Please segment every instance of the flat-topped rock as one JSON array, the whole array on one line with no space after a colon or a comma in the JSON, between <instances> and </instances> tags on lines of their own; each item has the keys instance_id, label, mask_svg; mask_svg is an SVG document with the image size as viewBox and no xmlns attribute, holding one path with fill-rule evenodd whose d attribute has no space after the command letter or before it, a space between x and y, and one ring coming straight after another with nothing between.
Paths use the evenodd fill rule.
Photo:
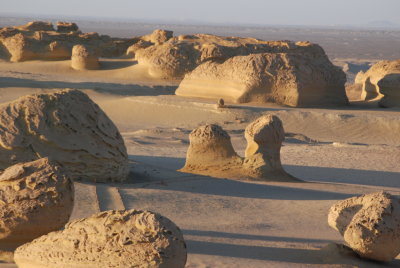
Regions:
<instances>
[{"instance_id":1,"label":"flat-topped rock","mask_svg":"<svg viewBox=\"0 0 400 268\"><path fill-rule=\"evenodd\" d=\"M56 27L57 25L57 31L60 32L75 32L79 30L79 28L76 23L66 22L57 22Z\"/></svg>"},{"instance_id":2,"label":"flat-topped rock","mask_svg":"<svg viewBox=\"0 0 400 268\"><path fill-rule=\"evenodd\" d=\"M74 196L73 183L60 166L46 158L42 158L31 162L21 163L11 166L0 173L0 248L12 249L47 233L61 229L68 221L72 211Z\"/></svg>"},{"instance_id":3,"label":"flat-topped rock","mask_svg":"<svg viewBox=\"0 0 400 268\"><path fill-rule=\"evenodd\" d=\"M179 228L170 220L158 214L146 211L132 210L122 211L106 211L84 219L77 220L67 224L64 230L50 233L20 247L15 252L14 259L19 268L51 268L55 267L62 268L81 268L116 267L125 268L132 267L145 268L149 267L156 268L183 268L186 263L187 253L185 241Z\"/></svg>"},{"instance_id":4,"label":"flat-topped rock","mask_svg":"<svg viewBox=\"0 0 400 268\"><path fill-rule=\"evenodd\" d=\"M393 260L396 256L400 254L400 200L386 192L376 192L378 193L367 194L357 197L353 197L336 203L330 208L328 218L328 224L334 229L339 231L343 236L347 244L361 257L374 260L387 262Z\"/></svg>"},{"instance_id":5,"label":"flat-topped rock","mask_svg":"<svg viewBox=\"0 0 400 268\"><path fill-rule=\"evenodd\" d=\"M89 49L82 45L75 45L72 50L71 63L71 67L76 70L95 70L100 68L98 58L96 54L93 50L89 50Z\"/></svg>"},{"instance_id":6,"label":"flat-topped rock","mask_svg":"<svg viewBox=\"0 0 400 268\"><path fill-rule=\"evenodd\" d=\"M22 97L0 108L0 168L4 168L19 162L25 162L48 156L60 163L70 174L71 178L100 182L111 181L122 181L126 179L129 170L127 152L122 138L117 128L102 110L83 92L76 90L64 90L45 94L35 94Z\"/></svg>"}]
</instances>

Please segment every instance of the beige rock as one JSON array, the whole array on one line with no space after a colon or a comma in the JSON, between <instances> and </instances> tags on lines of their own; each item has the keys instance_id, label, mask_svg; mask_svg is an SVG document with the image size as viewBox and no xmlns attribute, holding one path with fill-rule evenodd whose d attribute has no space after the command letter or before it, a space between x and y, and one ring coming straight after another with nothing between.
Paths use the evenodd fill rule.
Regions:
<instances>
[{"instance_id":1,"label":"beige rock","mask_svg":"<svg viewBox=\"0 0 400 268\"><path fill-rule=\"evenodd\" d=\"M378 84L381 79L390 74L400 74L400 60L396 60L392 61L384 60L386 61L381 61L373 65L368 71L364 72L359 72L356 77L355 83L362 84L362 94L361 98L364 100L369 100L384 96L380 93L380 88Z\"/></svg>"},{"instance_id":2,"label":"beige rock","mask_svg":"<svg viewBox=\"0 0 400 268\"><path fill-rule=\"evenodd\" d=\"M79 29L76 23L66 22L57 22L56 27L57 25L57 31L60 32L75 32L79 30Z\"/></svg>"},{"instance_id":3,"label":"beige rock","mask_svg":"<svg viewBox=\"0 0 400 268\"><path fill-rule=\"evenodd\" d=\"M77 90L63 90L52 93L44 94L35 94L22 97L0 108L0 168L4 168L19 162L25 162L48 156L60 163L70 172L71 178L102 182L109 181L123 181L128 175L128 160L126 148L123 140L117 128L102 110L85 94Z\"/></svg>"},{"instance_id":4,"label":"beige rock","mask_svg":"<svg viewBox=\"0 0 400 268\"><path fill-rule=\"evenodd\" d=\"M173 31L159 29L155 29L150 35L143 36L141 39L158 45L164 43L173 37Z\"/></svg>"},{"instance_id":5,"label":"beige rock","mask_svg":"<svg viewBox=\"0 0 400 268\"><path fill-rule=\"evenodd\" d=\"M382 78L378 83L379 90L383 97L378 104L383 107L400 107L400 73L392 73L394 74L389 74Z\"/></svg>"},{"instance_id":6,"label":"beige rock","mask_svg":"<svg viewBox=\"0 0 400 268\"><path fill-rule=\"evenodd\" d=\"M88 218L74 221L66 225L64 230L48 234L18 248L15 252L14 259L19 268L54 268L82 268L115 267L126 268L130 267L147 268L184 268L187 256L186 246L180 229L170 220L158 214L146 211L130 210L122 211L106 211Z\"/></svg>"},{"instance_id":7,"label":"beige rock","mask_svg":"<svg viewBox=\"0 0 400 268\"><path fill-rule=\"evenodd\" d=\"M99 69L100 67L97 55L92 51L86 48L85 46L81 45L75 45L72 50L71 65L72 68L76 70L92 70Z\"/></svg>"},{"instance_id":8,"label":"beige rock","mask_svg":"<svg viewBox=\"0 0 400 268\"><path fill-rule=\"evenodd\" d=\"M21 163L12 166L0 173L0 248L15 248L40 236L59 229L63 227L68 221L72 211L74 197L73 184L71 180L66 176L61 167L57 164L50 162L48 158L42 158L33 162Z\"/></svg>"},{"instance_id":9,"label":"beige rock","mask_svg":"<svg viewBox=\"0 0 400 268\"><path fill-rule=\"evenodd\" d=\"M231 102L241 103L248 102L270 102L297 107L306 106L346 105L348 101L344 85L346 81L345 73L332 64L327 57L323 57L317 53L305 53L269 53L253 54L246 56L235 56L222 63L210 61L205 62L186 75L176 91L176 95L182 96L208 98L223 98Z\"/></svg>"},{"instance_id":10,"label":"beige rock","mask_svg":"<svg viewBox=\"0 0 400 268\"><path fill-rule=\"evenodd\" d=\"M242 161L233 149L230 138L227 132L223 130L220 126L213 124L198 127L191 132L189 136L190 144L187 153L185 166L180 171L209 174L207 173L217 171L231 167L236 167L241 164Z\"/></svg>"},{"instance_id":11,"label":"beige rock","mask_svg":"<svg viewBox=\"0 0 400 268\"><path fill-rule=\"evenodd\" d=\"M126 55L133 57L134 57L137 51L141 49L144 49L154 44L148 41L140 40L138 42L134 44L127 48Z\"/></svg>"},{"instance_id":12,"label":"beige rock","mask_svg":"<svg viewBox=\"0 0 400 268\"><path fill-rule=\"evenodd\" d=\"M347 199L336 203L331 207L328 217L328 224L334 229L339 231L344 237L344 239L353 250L363 258L387 262L393 260L400 252L400 200L385 192L377 192Z\"/></svg>"},{"instance_id":13,"label":"beige rock","mask_svg":"<svg viewBox=\"0 0 400 268\"><path fill-rule=\"evenodd\" d=\"M33 22L28 22L27 24L20 26L16 27L22 30L31 31L54 31L54 28L52 23L51 22L37 21L31 21Z\"/></svg>"}]
</instances>

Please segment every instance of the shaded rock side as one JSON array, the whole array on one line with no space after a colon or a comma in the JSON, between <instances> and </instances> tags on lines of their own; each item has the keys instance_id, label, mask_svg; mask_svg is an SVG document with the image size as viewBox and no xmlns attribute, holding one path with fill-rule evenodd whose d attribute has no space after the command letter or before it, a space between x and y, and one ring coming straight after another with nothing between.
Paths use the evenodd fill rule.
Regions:
<instances>
[{"instance_id":1,"label":"shaded rock side","mask_svg":"<svg viewBox=\"0 0 400 268\"><path fill-rule=\"evenodd\" d=\"M329 209L328 222L329 226L338 231L342 234L347 244L361 257L374 260L387 262L393 260L400 252L400 200L385 192L377 192L347 199L336 203Z\"/></svg>"},{"instance_id":2,"label":"shaded rock side","mask_svg":"<svg viewBox=\"0 0 400 268\"><path fill-rule=\"evenodd\" d=\"M126 148L123 140L117 128L102 110L85 94L77 90L63 90L52 93L44 94L35 94L22 97L0 108L0 168L4 168L19 162L25 162L48 156L63 165L70 174L72 179L78 179L102 182L109 181L123 181L128 175L128 160Z\"/></svg>"},{"instance_id":3,"label":"shaded rock side","mask_svg":"<svg viewBox=\"0 0 400 268\"><path fill-rule=\"evenodd\" d=\"M364 73L362 71L358 73L355 79L355 84L361 84L362 88L361 99L364 100L371 100L383 96L381 92L380 88L378 84L381 79L388 75L393 74L400 74L400 60L396 60L392 61L384 60L385 61L380 61L375 64L371 66L371 68Z\"/></svg>"},{"instance_id":4,"label":"shaded rock side","mask_svg":"<svg viewBox=\"0 0 400 268\"><path fill-rule=\"evenodd\" d=\"M186 246L180 229L170 220L158 214L146 211L130 210L122 211L106 211L85 219L76 220L66 225L64 230L48 234L18 248L15 252L14 259L19 268L55 267L62 268L82 268L115 267L124 268L132 267L145 268L149 267L156 268L184 268L187 256Z\"/></svg>"},{"instance_id":5,"label":"shaded rock side","mask_svg":"<svg viewBox=\"0 0 400 268\"><path fill-rule=\"evenodd\" d=\"M72 211L73 207L74 194L72 181L67 177L61 167L57 164L52 162L47 158L42 158L33 162L21 163L12 166L0 173L0 247L5 248L15 248L38 237L53 231L61 229L68 221Z\"/></svg>"},{"instance_id":6,"label":"shaded rock side","mask_svg":"<svg viewBox=\"0 0 400 268\"><path fill-rule=\"evenodd\" d=\"M57 31L60 32L75 32L79 30L79 28L76 23L66 22L57 22L56 27L57 25Z\"/></svg>"},{"instance_id":7,"label":"shaded rock side","mask_svg":"<svg viewBox=\"0 0 400 268\"><path fill-rule=\"evenodd\" d=\"M310 53L297 54L293 53L263 53L232 57L222 63L209 61L202 64L185 76L176 91L176 95L192 97L212 98L216 99L221 98L234 103L257 102L261 103L270 102L296 107L307 106L346 105L348 101L345 90L346 77L342 70L335 66L326 58Z\"/></svg>"},{"instance_id":8,"label":"shaded rock side","mask_svg":"<svg viewBox=\"0 0 400 268\"><path fill-rule=\"evenodd\" d=\"M75 45L72 50L71 63L71 67L76 70L95 70L100 68L100 67L97 55L92 51L86 48L85 46L81 45Z\"/></svg>"},{"instance_id":9,"label":"shaded rock side","mask_svg":"<svg viewBox=\"0 0 400 268\"><path fill-rule=\"evenodd\" d=\"M380 92L383 96L381 100L379 101L379 105L382 107L390 108L391 107L400 107L400 73L395 73L393 74L389 74L382 78L378 83L379 90Z\"/></svg>"}]
</instances>

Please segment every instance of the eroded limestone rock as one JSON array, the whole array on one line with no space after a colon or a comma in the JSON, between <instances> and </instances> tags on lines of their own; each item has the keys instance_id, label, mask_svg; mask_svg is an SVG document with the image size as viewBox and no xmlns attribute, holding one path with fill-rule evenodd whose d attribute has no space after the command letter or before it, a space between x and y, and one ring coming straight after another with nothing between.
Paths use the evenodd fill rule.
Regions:
<instances>
[{"instance_id":1,"label":"eroded limestone rock","mask_svg":"<svg viewBox=\"0 0 400 268\"><path fill-rule=\"evenodd\" d=\"M98 58L94 51L90 50L84 46L82 45L75 45L72 50L71 65L72 68L76 70L95 70L100 68Z\"/></svg>"},{"instance_id":2,"label":"eroded limestone rock","mask_svg":"<svg viewBox=\"0 0 400 268\"><path fill-rule=\"evenodd\" d=\"M335 203L330 209L328 217L328 224L334 229L339 231L343 236L347 244L361 257L374 260L387 262L393 260L400 252L400 200L388 193L384 192L376 192L378 193L366 194L358 197L354 197Z\"/></svg>"},{"instance_id":3,"label":"eroded limestone rock","mask_svg":"<svg viewBox=\"0 0 400 268\"><path fill-rule=\"evenodd\" d=\"M378 83L378 85L380 92L383 96L379 103L380 106L389 108L390 107L400 107L400 73L396 74L389 74L382 78Z\"/></svg>"},{"instance_id":4,"label":"eroded limestone rock","mask_svg":"<svg viewBox=\"0 0 400 268\"><path fill-rule=\"evenodd\" d=\"M74 198L73 183L65 174L61 167L47 158L42 158L32 162L20 163L12 166L4 170L0 175L0 248L14 248L47 233L61 229L68 221L72 211Z\"/></svg>"},{"instance_id":5,"label":"eroded limestone rock","mask_svg":"<svg viewBox=\"0 0 400 268\"><path fill-rule=\"evenodd\" d=\"M102 182L109 181L123 181L128 175L128 160L126 148L123 140L117 128L102 110L83 92L76 90L63 90L52 93L27 95L0 108L0 170L19 162L26 162L48 156L63 165L70 174L71 178Z\"/></svg>"},{"instance_id":6,"label":"eroded limestone rock","mask_svg":"<svg viewBox=\"0 0 400 268\"><path fill-rule=\"evenodd\" d=\"M149 267L156 268L183 268L186 262L187 254L186 246L180 229L170 220L158 214L146 211L130 210L122 211L105 211L85 219L77 220L67 224L64 230L50 233L20 247L15 252L14 259L19 268L43 267L76 268L85 267L89 268L108 267L117 267L124 268L132 267L145 268Z\"/></svg>"}]
</instances>

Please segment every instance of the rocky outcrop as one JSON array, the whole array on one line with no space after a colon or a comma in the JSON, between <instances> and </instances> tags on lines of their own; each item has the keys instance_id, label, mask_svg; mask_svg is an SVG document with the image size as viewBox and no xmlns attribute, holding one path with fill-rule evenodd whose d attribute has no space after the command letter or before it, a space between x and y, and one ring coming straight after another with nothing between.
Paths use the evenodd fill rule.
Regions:
<instances>
[{"instance_id":1,"label":"rocky outcrop","mask_svg":"<svg viewBox=\"0 0 400 268\"><path fill-rule=\"evenodd\" d=\"M375 64L367 71L365 73L361 71L357 75L355 79L355 84L362 84L362 91L361 100L371 100L383 96L381 92L380 88L378 84L381 79L388 75L395 74L400 74L400 60L396 60L392 61L384 60L386 61L381 61Z\"/></svg>"},{"instance_id":2,"label":"rocky outcrop","mask_svg":"<svg viewBox=\"0 0 400 268\"><path fill-rule=\"evenodd\" d=\"M390 107L400 107L400 73L396 73L392 74L389 74L382 78L378 83L379 90L380 92L383 96L379 103L380 106L383 107L389 108Z\"/></svg>"},{"instance_id":3,"label":"rocky outcrop","mask_svg":"<svg viewBox=\"0 0 400 268\"><path fill-rule=\"evenodd\" d=\"M141 39L158 45L164 43L173 37L173 31L159 29L155 29L151 34L143 36Z\"/></svg>"},{"instance_id":4,"label":"rocky outcrop","mask_svg":"<svg viewBox=\"0 0 400 268\"><path fill-rule=\"evenodd\" d=\"M101 57L107 57L122 56L126 51L126 49L138 40L135 39L112 38L108 36L95 33L82 33L78 30L78 26L74 23L58 23L58 30L56 31L51 23L43 22L32 22L22 26L0 28L0 42L6 51L10 55L9 60L15 62L34 60L69 60L72 54L72 48L74 45L81 44L94 51ZM62 54L57 48L62 48Z\"/></svg>"},{"instance_id":5,"label":"rocky outcrop","mask_svg":"<svg viewBox=\"0 0 400 268\"><path fill-rule=\"evenodd\" d=\"M85 94L77 90L64 90L53 93L28 95L4 106L0 107L0 169L5 168L19 162L25 162L48 156L63 165L70 174L71 178L102 182L109 181L124 181L128 173L128 160L126 148L123 140L117 128L102 110Z\"/></svg>"},{"instance_id":6,"label":"rocky outcrop","mask_svg":"<svg viewBox=\"0 0 400 268\"><path fill-rule=\"evenodd\" d=\"M189 135L190 144L187 153L185 165L180 171L226 178L243 178L255 180L278 181L299 181L298 179L286 173L282 167L280 159L280 151L281 145L284 139L284 132L282 123L278 117L271 115L267 115L259 118L253 122L246 128L245 135L248 144L246 150L244 158L240 157L235 151L232 146L229 134L216 124L202 126L195 129Z\"/></svg>"},{"instance_id":7,"label":"rocky outcrop","mask_svg":"<svg viewBox=\"0 0 400 268\"><path fill-rule=\"evenodd\" d=\"M340 69L332 64L326 57L322 57L317 53L269 53L253 54L246 56L235 56L222 63L212 61L208 61L200 65L190 73L186 74L176 91L176 95L192 97L211 98L217 99L221 97L228 101L237 103L254 102L271 102L295 107L308 106L347 105L348 101L345 91L346 76Z\"/></svg>"},{"instance_id":8,"label":"rocky outcrop","mask_svg":"<svg viewBox=\"0 0 400 268\"><path fill-rule=\"evenodd\" d=\"M61 167L58 164L50 162L48 158L42 158L33 162L21 163L12 166L3 171L0 176L0 248L14 248L47 233L61 229L68 221L72 211L74 198L73 183L64 173Z\"/></svg>"},{"instance_id":9,"label":"rocky outcrop","mask_svg":"<svg viewBox=\"0 0 400 268\"><path fill-rule=\"evenodd\" d=\"M44 267L74 268L83 267L91 268L104 267L134 267L143 268L147 267L172 268L183 268L186 262L187 254L186 246L180 229L170 220L158 214L146 211L130 210L126 211L106 211L85 219L76 220L66 225L64 230L48 234L18 248L15 252L14 259L19 268Z\"/></svg>"},{"instance_id":10,"label":"rocky outcrop","mask_svg":"<svg viewBox=\"0 0 400 268\"><path fill-rule=\"evenodd\" d=\"M374 260L387 262L393 260L400 252L400 200L385 192L377 192L347 199L336 203L331 207L328 217L328 224L334 229L339 231L343 236L348 245L361 257Z\"/></svg>"},{"instance_id":11,"label":"rocky outcrop","mask_svg":"<svg viewBox=\"0 0 400 268\"><path fill-rule=\"evenodd\" d=\"M75 45L72 50L71 65L72 68L76 70L95 70L100 68L100 67L97 55L92 51L86 48L85 46L81 45Z\"/></svg>"},{"instance_id":12,"label":"rocky outcrop","mask_svg":"<svg viewBox=\"0 0 400 268\"><path fill-rule=\"evenodd\" d=\"M135 57L137 51L141 49L144 49L148 47L153 45L154 44L148 41L140 40L138 42L132 45L127 49L126 54L128 56Z\"/></svg>"}]
</instances>

